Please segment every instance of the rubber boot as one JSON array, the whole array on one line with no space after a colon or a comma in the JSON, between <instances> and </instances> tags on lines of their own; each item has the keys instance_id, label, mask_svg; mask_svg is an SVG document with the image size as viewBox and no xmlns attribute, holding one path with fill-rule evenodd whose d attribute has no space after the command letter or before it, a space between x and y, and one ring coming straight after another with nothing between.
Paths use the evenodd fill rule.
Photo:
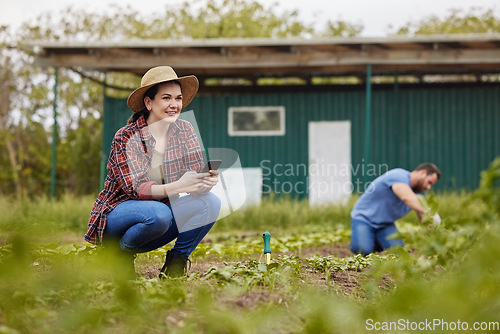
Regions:
<instances>
[{"instance_id":1,"label":"rubber boot","mask_svg":"<svg viewBox=\"0 0 500 334\"><path fill-rule=\"evenodd\" d=\"M166 255L166 259L164 264L160 271L159 278L161 279L167 277L181 277L187 274L187 266L188 258L173 253L169 250Z\"/></svg>"}]
</instances>

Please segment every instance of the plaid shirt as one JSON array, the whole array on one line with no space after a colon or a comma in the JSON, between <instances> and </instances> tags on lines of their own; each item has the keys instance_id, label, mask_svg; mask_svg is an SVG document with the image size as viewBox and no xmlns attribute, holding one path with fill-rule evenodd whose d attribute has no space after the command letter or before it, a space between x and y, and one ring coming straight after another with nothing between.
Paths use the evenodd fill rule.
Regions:
<instances>
[{"instance_id":1,"label":"plaid shirt","mask_svg":"<svg viewBox=\"0 0 500 334\"><path fill-rule=\"evenodd\" d=\"M84 237L86 241L95 244L102 244L102 239L107 220L107 214L113 210L117 205L127 200L152 200L151 186L158 184L148 178L147 173L151 165L153 151L156 143L154 137L150 134L144 117L140 117L137 121L127 125L118 130L113 139L107 166L108 172L105 182L104 188L99 194L91 211L87 232ZM199 171L203 168L204 164L202 155L197 136L191 124L183 120L178 120L169 126L168 141L163 166L165 179L165 183L170 183L179 180L185 172L192 170ZM165 204L169 204L169 198L161 199Z\"/></svg>"}]
</instances>

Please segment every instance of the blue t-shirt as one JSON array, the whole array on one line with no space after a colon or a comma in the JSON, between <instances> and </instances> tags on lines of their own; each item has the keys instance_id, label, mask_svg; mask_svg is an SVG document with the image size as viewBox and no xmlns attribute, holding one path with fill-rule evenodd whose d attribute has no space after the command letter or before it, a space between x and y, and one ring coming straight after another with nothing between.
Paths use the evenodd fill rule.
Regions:
<instances>
[{"instance_id":1,"label":"blue t-shirt","mask_svg":"<svg viewBox=\"0 0 500 334\"><path fill-rule=\"evenodd\" d=\"M410 178L410 172L400 168L396 168L388 171L374 180L368 187L356 203L351 213L351 218L363 221L374 227L379 227L391 223L405 215L411 210L392 190L392 185L399 183L404 183L411 187Z\"/></svg>"}]
</instances>

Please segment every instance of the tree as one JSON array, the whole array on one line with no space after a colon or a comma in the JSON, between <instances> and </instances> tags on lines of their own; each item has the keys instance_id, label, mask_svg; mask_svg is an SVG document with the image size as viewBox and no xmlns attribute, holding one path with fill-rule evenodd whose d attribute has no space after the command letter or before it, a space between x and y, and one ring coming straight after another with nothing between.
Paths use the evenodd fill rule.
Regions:
<instances>
[{"instance_id":1,"label":"tree","mask_svg":"<svg viewBox=\"0 0 500 334\"><path fill-rule=\"evenodd\" d=\"M9 40L9 44L3 41L1 49L4 67L0 67L2 95L2 106L0 111L2 139L0 149L7 151L8 163L2 158L2 170L10 171L0 175L2 182L0 188L3 194L16 194L18 198L23 195L36 196L48 193L50 182L52 131L54 73L53 69L40 68L32 65L33 59L29 52L22 52L22 41L34 39L59 40L71 31L69 23L58 25L49 25L51 17L49 13L33 23L27 23L15 34L15 38L10 38L8 27L3 28L2 40ZM58 131L64 138L70 130L78 129L88 117L100 118L100 111L102 104L102 90L99 85L84 80L69 69L61 69L59 73L58 100L59 122ZM66 174L73 174L63 168L69 164L61 164L57 171L57 179ZM81 25L72 32L77 36L80 30L87 31L86 27ZM74 156L66 155L66 159L75 160L75 155L81 152L72 152ZM9 45L14 43L18 45L18 49L12 49ZM93 164L99 165L99 155L97 155ZM77 168L84 169L87 165L82 164ZM96 91L95 87L99 88L97 94L88 94Z\"/></svg>"},{"instance_id":2,"label":"tree","mask_svg":"<svg viewBox=\"0 0 500 334\"><path fill-rule=\"evenodd\" d=\"M297 10L278 13L275 4L264 4L251 0L198 0L181 3L177 5L165 5L164 9L152 8L150 13L142 14L129 7L112 6L108 12L93 13L84 8L69 6L56 13L47 12L32 21L26 22L12 34L7 26L0 29L0 88L2 92L2 106L0 110L0 148L4 153L0 158L0 189L5 193L28 194L34 196L48 193L51 158L54 70L50 68L41 68L33 65L33 54L22 46L23 42L31 40L83 42L92 41L121 41L135 38L146 39L249 38L329 36L352 36L360 32L362 28L345 22L331 23L325 33L316 33L313 27L300 22ZM72 69L62 68L58 72L58 151L57 168L58 192L65 191L80 193L97 192L99 185L99 176L103 95L102 81L106 81L107 86L136 87L141 79L131 74L117 73L100 73L77 68ZM124 89L107 89L106 94L122 97L127 96L130 90ZM9 48L13 43L18 49Z\"/></svg>"},{"instance_id":3,"label":"tree","mask_svg":"<svg viewBox=\"0 0 500 334\"><path fill-rule=\"evenodd\" d=\"M363 26L360 24L352 24L342 20L336 22L330 21L327 22L327 29L324 36L331 36L350 37L354 37L359 36L363 29Z\"/></svg>"},{"instance_id":4,"label":"tree","mask_svg":"<svg viewBox=\"0 0 500 334\"><path fill-rule=\"evenodd\" d=\"M69 192L79 194L90 194L96 191L100 181L100 164L99 164L102 140L101 136L102 130L102 123L100 119L91 117L87 117L82 119L79 127L69 130L67 134L61 140L59 144L57 165L59 169L59 187L65 189Z\"/></svg>"},{"instance_id":5,"label":"tree","mask_svg":"<svg viewBox=\"0 0 500 334\"><path fill-rule=\"evenodd\" d=\"M22 188L20 184L20 164L18 151L15 146L15 139L19 134L13 125L12 116L10 111L11 101L11 97L15 89L15 75L13 71L14 67L11 59L12 51L10 44L10 37L7 27L0 27L0 95L2 103L0 103L0 152L2 152L0 162L2 165L0 176L0 190L3 193L15 193L18 198L22 196Z\"/></svg>"},{"instance_id":6,"label":"tree","mask_svg":"<svg viewBox=\"0 0 500 334\"><path fill-rule=\"evenodd\" d=\"M472 8L467 12L457 9L451 9L448 16L441 19L437 16L431 16L423 19L417 22L409 22L398 30L396 34L403 35L414 35L437 34L453 34L476 33L496 33L500 32L500 19L497 17L492 9L486 9Z\"/></svg>"},{"instance_id":7,"label":"tree","mask_svg":"<svg viewBox=\"0 0 500 334\"><path fill-rule=\"evenodd\" d=\"M182 34L177 37L204 38L228 38L283 37L302 36L313 32L313 28L304 25L298 21L298 11L285 12L280 15L276 14L274 9L278 4L273 4L267 8L255 1L231 0L216 1L214 0L208 0L205 6L200 6L198 10L194 10L186 0L183 5L177 26L181 27Z\"/></svg>"}]
</instances>

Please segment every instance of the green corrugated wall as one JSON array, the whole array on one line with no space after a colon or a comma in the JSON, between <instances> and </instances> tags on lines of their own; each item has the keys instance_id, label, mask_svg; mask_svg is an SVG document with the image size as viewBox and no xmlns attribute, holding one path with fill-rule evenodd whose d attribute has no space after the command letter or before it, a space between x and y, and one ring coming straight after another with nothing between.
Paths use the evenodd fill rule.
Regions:
<instances>
[{"instance_id":1,"label":"green corrugated wall","mask_svg":"<svg viewBox=\"0 0 500 334\"><path fill-rule=\"evenodd\" d=\"M434 189L473 189L478 186L479 174L500 152L500 86L449 88L389 87L381 88L374 85L372 96L370 152L371 167L370 180L374 178L373 171L399 167L412 170L418 163L426 161L433 162L441 169L443 176ZM243 167L264 167L264 190L287 193L295 186L298 193L292 195L305 196L307 178L299 167L308 164L308 121L351 120L353 183L358 184L363 181L365 114L365 92L362 87L356 89L334 88L330 91L318 92L264 93L199 94L187 109L194 110L205 147L230 148L238 152ZM286 135L265 137L229 137L228 132L228 108L238 106L276 106L284 106L286 114ZM114 132L124 123L130 114L123 99L118 100L106 98L105 108L103 145L108 150ZM278 175L269 172L275 165Z\"/></svg>"}]
</instances>

